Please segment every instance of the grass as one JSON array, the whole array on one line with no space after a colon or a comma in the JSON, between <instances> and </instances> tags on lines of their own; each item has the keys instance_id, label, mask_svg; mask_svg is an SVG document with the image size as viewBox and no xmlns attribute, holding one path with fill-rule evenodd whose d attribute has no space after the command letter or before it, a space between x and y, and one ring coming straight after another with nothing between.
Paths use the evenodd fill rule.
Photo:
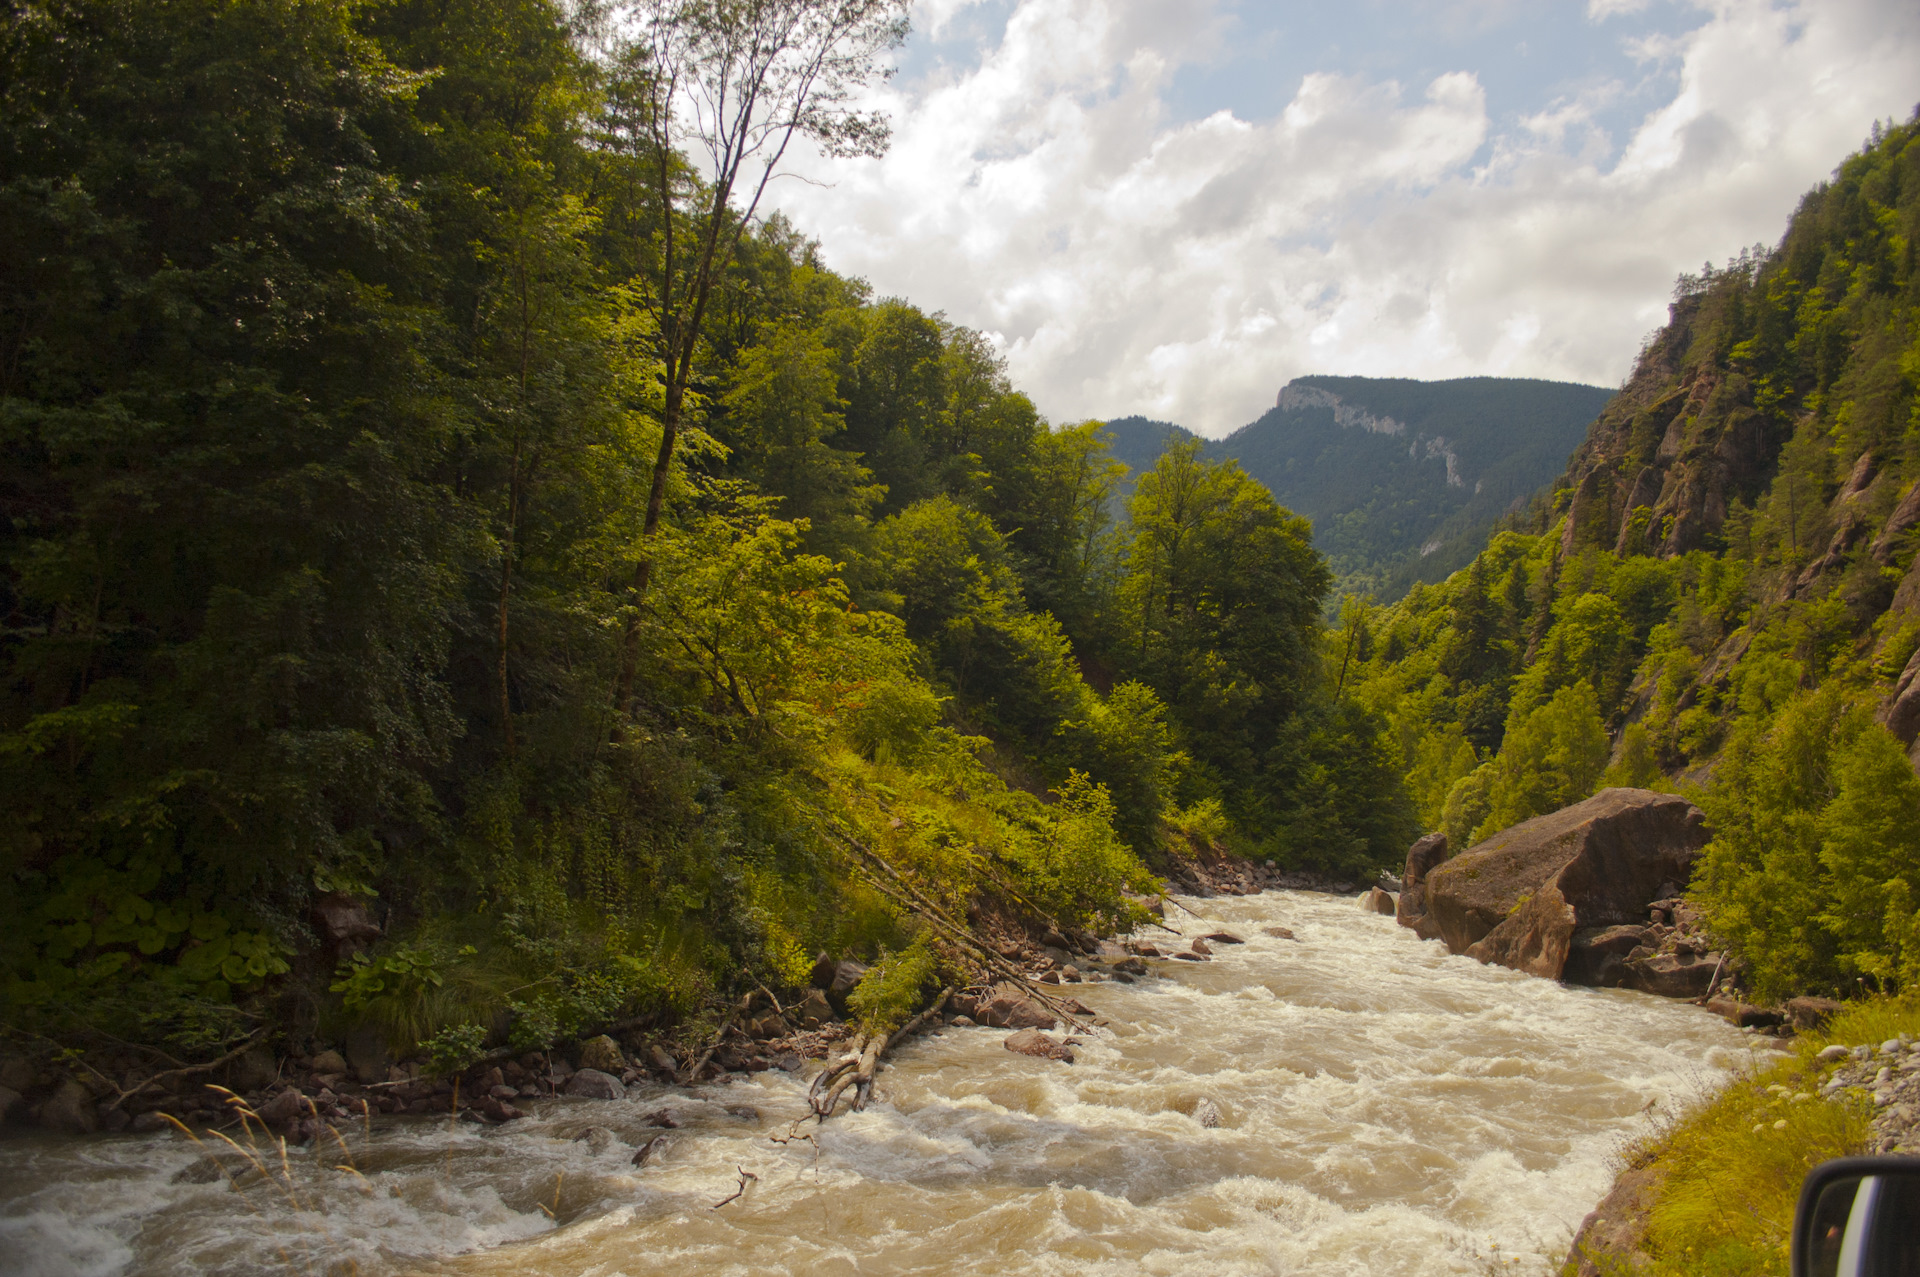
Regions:
<instances>
[{"instance_id":1,"label":"grass","mask_svg":"<svg viewBox=\"0 0 1920 1277\"><path fill-rule=\"evenodd\" d=\"M1820 1098L1820 1087L1840 1065L1819 1063L1816 1056L1828 1044L1877 1044L1891 1038L1920 1036L1920 997L1870 999L1849 1005L1822 1033L1800 1036L1792 1053L1740 1077L1627 1152L1629 1167L1655 1167L1665 1174L1648 1217L1644 1249L1653 1258L1652 1277L1756 1277L1787 1273L1793 1216L1804 1174L1825 1159L1864 1152L1872 1109L1857 1093L1828 1100Z\"/></svg>"}]
</instances>

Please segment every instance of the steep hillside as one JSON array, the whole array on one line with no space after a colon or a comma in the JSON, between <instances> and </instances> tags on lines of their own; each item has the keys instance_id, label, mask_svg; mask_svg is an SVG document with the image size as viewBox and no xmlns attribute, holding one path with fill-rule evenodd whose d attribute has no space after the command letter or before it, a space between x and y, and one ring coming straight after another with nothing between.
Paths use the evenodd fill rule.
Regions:
<instances>
[{"instance_id":1,"label":"steep hillside","mask_svg":"<svg viewBox=\"0 0 1920 1277\"><path fill-rule=\"evenodd\" d=\"M1754 997L1912 987L1920 975L1920 785L1910 765L1920 713L1920 571L1914 564L1920 513L1920 275L1920 124L1883 131L1802 202L1781 243L1679 281L1668 324L1647 345L1628 384L1596 421L1551 495L1534 502L1528 532L1505 530L1444 585L1417 589L1370 625L1357 695L1394 721L1422 819L1459 844L1615 783L1687 788L1705 807L1717 833L1693 889Z\"/></svg>"},{"instance_id":2,"label":"steep hillside","mask_svg":"<svg viewBox=\"0 0 1920 1277\"><path fill-rule=\"evenodd\" d=\"M1533 380L1477 377L1443 381L1313 376L1297 378L1282 389L1273 409L1224 440L1206 444L1207 455L1235 459L1288 507L1313 521L1316 541L1337 575L1336 593L1351 592L1396 600L1413 582L1437 580L1464 564L1481 545L1493 524L1555 478L1590 424L1614 393L1606 388ZM1187 432L1176 426L1135 417L1109 423L1115 458L1137 468Z\"/></svg>"}]
</instances>

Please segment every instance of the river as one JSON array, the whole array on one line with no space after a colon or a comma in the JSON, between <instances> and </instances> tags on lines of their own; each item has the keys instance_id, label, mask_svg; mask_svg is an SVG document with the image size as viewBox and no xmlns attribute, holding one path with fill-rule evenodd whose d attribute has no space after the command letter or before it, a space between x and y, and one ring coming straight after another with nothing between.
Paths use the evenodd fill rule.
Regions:
<instances>
[{"instance_id":1,"label":"river","mask_svg":"<svg viewBox=\"0 0 1920 1277\"><path fill-rule=\"evenodd\" d=\"M1223 927L1247 939L1205 963L1166 962L1138 984L1084 984L1073 991L1110 1021L1068 1065L1005 1052L1000 1030L954 1027L904 1046L878 1080L878 1103L776 1144L805 1110L805 1077L769 1072L688 1093L638 1087L627 1101L536 1100L531 1117L496 1129L419 1118L295 1150L238 1186L190 1180L202 1151L182 1137L9 1138L0 1148L0 1271L48 1277L295 1273L602 1276L617 1274L1423 1274L1540 1271L1610 1184L1613 1153L1648 1127L1650 1109L1706 1093L1757 1044L1699 1008L1626 991L1575 989L1453 956L1346 898L1283 892L1185 902L1204 917L1175 916L1187 935ZM657 1134L642 1118L664 1106L684 1122L636 1169L635 1148ZM1188 1115L1204 1096L1224 1118L1210 1130ZM594 1123L612 1130L614 1142L573 1139ZM1262 934L1273 925L1293 929L1296 942Z\"/></svg>"}]
</instances>

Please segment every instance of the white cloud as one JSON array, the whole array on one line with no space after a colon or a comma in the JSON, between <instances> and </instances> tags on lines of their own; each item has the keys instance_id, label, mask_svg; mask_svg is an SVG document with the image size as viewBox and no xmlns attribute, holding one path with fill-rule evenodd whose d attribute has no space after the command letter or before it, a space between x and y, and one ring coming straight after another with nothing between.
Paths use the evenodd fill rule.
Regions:
<instances>
[{"instance_id":1,"label":"white cloud","mask_svg":"<svg viewBox=\"0 0 1920 1277\"><path fill-rule=\"evenodd\" d=\"M1056 420L1144 412L1219 434L1258 415L1286 379L1309 371L1418 376L1510 374L1614 383L1625 373L1643 335L1661 321L1674 274L1779 235L1799 195L1859 144L1873 118L1905 114L1920 93L1920 14L1902 0L1824 0L1776 9L1756 0L1718 0L1693 31L1658 52L1679 62L1678 89L1616 147L1592 118L1618 88L1602 84L1497 129L1470 67L1417 84L1311 73L1276 119L1251 123L1225 112L1177 123L1163 104L1177 69L1206 61L1229 29L1211 9L1156 0L1024 0L978 65L887 89L897 140L885 161L810 167L830 187L783 183L778 200L838 268L996 336L1020 385ZM1595 0L1589 11L1623 11L1617 0Z\"/></svg>"}]
</instances>

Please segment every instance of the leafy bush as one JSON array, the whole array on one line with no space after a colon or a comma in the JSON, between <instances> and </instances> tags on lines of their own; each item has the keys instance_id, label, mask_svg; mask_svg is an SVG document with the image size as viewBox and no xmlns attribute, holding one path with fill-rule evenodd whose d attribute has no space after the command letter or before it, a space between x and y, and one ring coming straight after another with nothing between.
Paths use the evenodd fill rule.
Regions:
<instances>
[{"instance_id":1,"label":"leafy bush","mask_svg":"<svg viewBox=\"0 0 1920 1277\"><path fill-rule=\"evenodd\" d=\"M868 1032L888 1031L905 1022L917 1008L937 976L937 959L927 947L924 936L916 938L903 952L885 954L879 962L873 965L848 997L849 1008L857 1015L863 1029Z\"/></svg>"}]
</instances>

